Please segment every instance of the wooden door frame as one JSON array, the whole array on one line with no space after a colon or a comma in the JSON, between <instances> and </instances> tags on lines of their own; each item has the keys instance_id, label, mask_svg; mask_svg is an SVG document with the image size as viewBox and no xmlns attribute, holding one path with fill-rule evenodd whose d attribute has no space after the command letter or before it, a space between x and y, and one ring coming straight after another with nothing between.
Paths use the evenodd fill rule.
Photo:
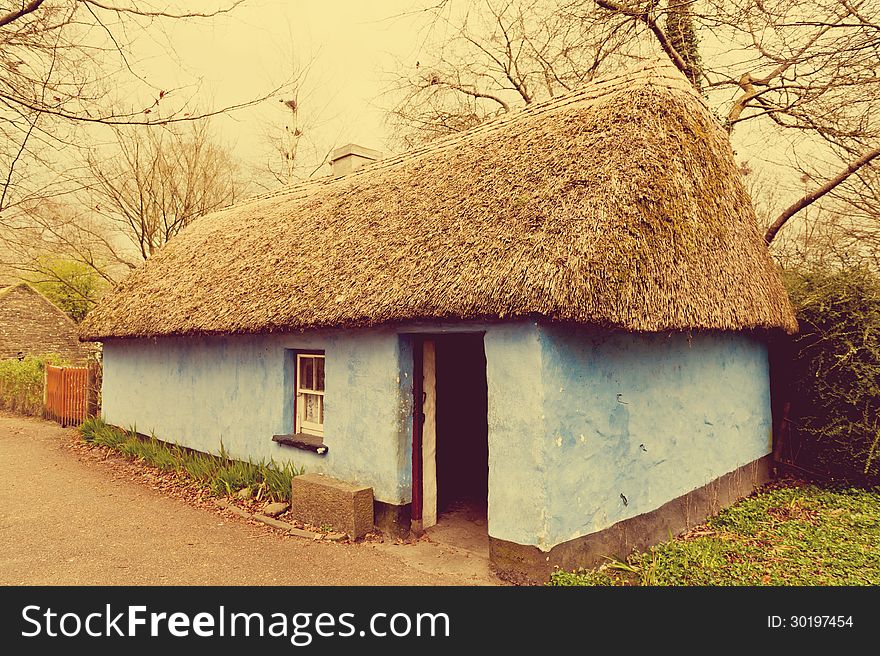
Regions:
<instances>
[{"instance_id":1,"label":"wooden door frame","mask_svg":"<svg viewBox=\"0 0 880 656\"><path fill-rule=\"evenodd\" d=\"M436 386L432 379L436 372L436 350L437 336L433 334L413 336L413 411L412 476L411 529L417 533L435 524L437 519L436 439ZM432 373L428 379L432 381L426 388L425 381L429 369ZM426 367L426 355L432 353L430 366ZM430 431L425 429L431 427Z\"/></svg>"},{"instance_id":2,"label":"wooden door frame","mask_svg":"<svg viewBox=\"0 0 880 656\"><path fill-rule=\"evenodd\" d=\"M413 365L412 459L412 492L411 515L412 528L417 531L421 530L423 506L422 453L422 435L424 418L423 407L423 358L424 336L414 336L412 341Z\"/></svg>"}]
</instances>

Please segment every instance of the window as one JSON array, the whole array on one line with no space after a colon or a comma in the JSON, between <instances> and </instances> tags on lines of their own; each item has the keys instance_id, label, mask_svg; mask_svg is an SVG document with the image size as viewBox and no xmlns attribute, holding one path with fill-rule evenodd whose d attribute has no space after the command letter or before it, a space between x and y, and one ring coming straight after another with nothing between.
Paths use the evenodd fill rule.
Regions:
<instances>
[{"instance_id":1,"label":"window","mask_svg":"<svg viewBox=\"0 0 880 656\"><path fill-rule=\"evenodd\" d=\"M324 395L325 381L324 370L325 358L324 354L308 353L296 353L296 362L295 432L319 436L323 436L324 416Z\"/></svg>"}]
</instances>

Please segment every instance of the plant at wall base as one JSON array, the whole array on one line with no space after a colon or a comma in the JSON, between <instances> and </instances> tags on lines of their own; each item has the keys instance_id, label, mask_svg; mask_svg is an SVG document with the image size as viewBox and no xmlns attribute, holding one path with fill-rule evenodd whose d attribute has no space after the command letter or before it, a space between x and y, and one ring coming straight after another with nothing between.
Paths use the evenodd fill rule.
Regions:
<instances>
[{"instance_id":1,"label":"plant at wall base","mask_svg":"<svg viewBox=\"0 0 880 656\"><path fill-rule=\"evenodd\" d=\"M263 466L260 474L261 480L261 484L268 494L269 498L280 500L289 501L292 487L292 479L296 476L304 473L304 467L297 468L291 463L285 463L281 465L272 462L271 466Z\"/></svg>"},{"instance_id":2,"label":"plant at wall base","mask_svg":"<svg viewBox=\"0 0 880 656\"><path fill-rule=\"evenodd\" d=\"M560 569L555 570L551 577L551 586L610 586L629 585L638 580L638 585L654 586L663 584L656 574L658 562L657 554L649 552L650 559L646 561L639 557L633 557L629 560L620 560L616 558L608 557L608 561L600 567L592 569L582 569L572 572Z\"/></svg>"},{"instance_id":3,"label":"plant at wall base","mask_svg":"<svg viewBox=\"0 0 880 656\"><path fill-rule=\"evenodd\" d=\"M25 415L41 416L43 412L44 371L47 364L56 365L64 364L62 358L56 354L45 354L38 356L26 356L20 360L16 359L0 360L0 408Z\"/></svg>"},{"instance_id":4,"label":"plant at wall base","mask_svg":"<svg viewBox=\"0 0 880 656\"><path fill-rule=\"evenodd\" d=\"M222 447L219 456L194 451L159 440L152 436L144 440L134 429L124 432L107 424L99 418L90 418L79 427L84 442L106 447L165 471L174 471L192 484L218 495L229 495L242 488L249 487L255 490L256 498L278 501L289 501L293 477L303 473L305 468L298 468L291 463L279 464L272 460L255 462L232 459Z\"/></svg>"}]
</instances>

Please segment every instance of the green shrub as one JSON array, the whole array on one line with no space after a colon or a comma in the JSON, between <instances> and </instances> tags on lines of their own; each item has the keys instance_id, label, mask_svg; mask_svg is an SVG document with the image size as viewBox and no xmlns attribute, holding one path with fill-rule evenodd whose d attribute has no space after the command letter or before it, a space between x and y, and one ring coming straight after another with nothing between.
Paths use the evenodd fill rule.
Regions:
<instances>
[{"instance_id":1,"label":"green shrub","mask_svg":"<svg viewBox=\"0 0 880 656\"><path fill-rule=\"evenodd\" d=\"M861 484L880 484L880 454L877 447L880 434L880 278L866 267L848 267L839 269L817 268L786 273L787 285L797 312L801 332L790 345L790 380L792 453L800 465L823 474Z\"/></svg>"},{"instance_id":2,"label":"green shrub","mask_svg":"<svg viewBox=\"0 0 880 656\"><path fill-rule=\"evenodd\" d=\"M30 283L44 295L70 316L75 322L80 322L107 288L108 284L98 273L96 269L85 263L59 256L47 256L39 259L37 263L39 272L31 276Z\"/></svg>"},{"instance_id":3,"label":"green shrub","mask_svg":"<svg viewBox=\"0 0 880 656\"><path fill-rule=\"evenodd\" d=\"M79 428L84 441L110 448L155 467L168 471L175 471L191 480L196 485L219 495L229 495L245 487L253 488L256 497L286 502L290 498L292 478L304 472L290 463L279 464L273 461L241 461L230 458L223 448L219 456L192 451L175 444L169 444L152 437L143 440L135 430L123 432L97 418L93 418L85 421Z\"/></svg>"},{"instance_id":4,"label":"green shrub","mask_svg":"<svg viewBox=\"0 0 880 656\"><path fill-rule=\"evenodd\" d=\"M63 363L61 357L55 354L47 354L39 356L27 356L20 360L14 359L0 360L0 408L22 414L37 416L42 416L43 410L44 373L46 364L59 365Z\"/></svg>"}]
</instances>

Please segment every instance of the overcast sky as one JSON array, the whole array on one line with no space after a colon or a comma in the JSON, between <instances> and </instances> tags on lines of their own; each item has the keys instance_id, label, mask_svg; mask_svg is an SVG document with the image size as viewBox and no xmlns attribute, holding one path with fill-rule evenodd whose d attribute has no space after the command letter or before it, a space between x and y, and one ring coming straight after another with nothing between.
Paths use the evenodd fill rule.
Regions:
<instances>
[{"instance_id":1,"label":"overcast sky","mask_svg":"<svg viewBox=\"0 0 880 656\"><path fill-rule=\"evenodd\" d=\"M203 106L228 106L257 97L280 84L296 70L308 69L300 98L301 114L321 158L329 148L351 142L386 151L388 134L384 123L383 74L395 68L397 60L414 61L418 51L417 18L405 16L419 0L382 0L378 2L343 0L320 2L297 0L249 0L229 14L209 20L172 25L169 37L176 51L178 63L157 54L154 44L141 42L142 57L150 82L160 89L179 89L178 96L193 93L195 80L201 81L197 97ZM257 162L269 148L264 139L268 122L282 127L288 115L278 96L255 109L241 110L215 124L224 138L234 143L239 155Z\"/></svg>"},{"instance_id":2,"label":"overcast sky","mask_svg":"<svg viewBox=\"0 0 880 656\"><path fill-rule=\"evenodd\" d=\"M193 96L201 107L222 107L253 99L273 89L297 70L309 69L300 94L301 119L309 139L302 145L300 155L309 168L320 163L331 148L350 142L387 152L390 134L385 122L385 110L392 103L382 92L387 89L388 72L398 68L398 61L410 66L416 61L431 59L422 49L426 16L415 9L432 4L424 0L333 0L329 3L301 0L248 0L230 13L200 21L173 21L166 25L177 56L173 62L162 48L148 41L140 43L140 59L150 82L158 89L174 89L176 98ZM281 94L257 107L242 110L216 120L214 126L221 138L232 146L241 159L257 168L272 154L266 131L283 127L288 116ZM740 159L746 158L767 177L780 178L787 195L802 193L796 176L784 173L778 166L762 166L762 161L784 162L790 142L771 143L774 135L750 122L749 128L737 130L732 141ZM225 0L204 0L198 7L223 5ZM317 173L328 172L327 165ZM702 47L713 47L709 40Z\"/></svg>"}]
</instances>

